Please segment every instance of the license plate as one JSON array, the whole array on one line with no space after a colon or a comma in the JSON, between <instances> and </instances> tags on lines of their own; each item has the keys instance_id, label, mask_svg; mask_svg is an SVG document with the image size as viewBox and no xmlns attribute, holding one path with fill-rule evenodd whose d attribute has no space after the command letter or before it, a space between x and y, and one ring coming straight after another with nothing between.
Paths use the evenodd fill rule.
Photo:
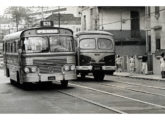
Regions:
<instances>
[{"instance_id":1,"label":"license plate","mask_svg":"<svg viewBox=\"0 0 165 120\"><path fill-rule=\"evenodd\" d=\"M50 76L49 75L48 80L55 80L55 76Z\"/></svg>"},{"instance_id":2,"label":"license plate","mask_svg":"<svg viewBox=\"0 0 165 120\"><path fill-rule=\"evenodd\" d=\"M95 65L94 70L101 70L101 67L97 66L96 67Z\"/></svg>"}]
</instances>

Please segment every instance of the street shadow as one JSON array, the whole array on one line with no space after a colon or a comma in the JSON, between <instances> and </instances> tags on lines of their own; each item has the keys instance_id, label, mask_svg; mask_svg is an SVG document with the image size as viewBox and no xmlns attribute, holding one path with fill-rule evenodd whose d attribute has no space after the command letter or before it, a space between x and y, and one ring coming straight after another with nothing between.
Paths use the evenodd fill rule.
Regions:
<instances>
[{"instance_id":1,"label":"street shadow","mask_svg":"<svg viewBox=\"0 0 165 120\"><path fill-rule=\"evenodd\" d=\"M15 83L9 85L11 85L17 88L21 89L25 91L50 91L59 90L70 89L74 89L74 87L68 85L68 87L65 87L67 88L61 86L61 84L51 83L43 82L41 83L27 83L22 85Z\"/></svg>"},{"instance_id":2,"label":"street shadow","mask_svg":"<svg viewBox=\"0 0 165 120\"><path fill-rule=\"evenodd\" d=\"M93 83L91 82L96 83L106 83L113 82L115 81L109 80L104 80L106 79L102 80L95 80L94 78L86 77L83 79L81 77L77 77L77 80L73 80L74 82L78 81L76 82L89 82Z\"/></svg>"}]
</instances>

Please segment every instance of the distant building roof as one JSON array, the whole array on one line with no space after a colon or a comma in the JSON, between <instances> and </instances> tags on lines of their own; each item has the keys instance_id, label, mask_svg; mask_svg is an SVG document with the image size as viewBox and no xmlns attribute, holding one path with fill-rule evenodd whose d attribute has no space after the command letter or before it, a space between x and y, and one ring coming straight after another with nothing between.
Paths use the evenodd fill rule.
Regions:
<instances>
[{"instance_id":1,"label":"distant building roof","mask_svg":"<svg viewBox=\"0 0 165 120\"><path fill-rule=\"evenodd\" d=\"M72 14L60 14L60 24L66 24L64 25L69 24L75 24L80 25L81 23L81 18L79 17L74 17L74 15ZM59 22L59 14L53 14L49 16L45 19L48 20L53 20L54 22L54 24L58 24Z\"/></svg>"}]
</instances>

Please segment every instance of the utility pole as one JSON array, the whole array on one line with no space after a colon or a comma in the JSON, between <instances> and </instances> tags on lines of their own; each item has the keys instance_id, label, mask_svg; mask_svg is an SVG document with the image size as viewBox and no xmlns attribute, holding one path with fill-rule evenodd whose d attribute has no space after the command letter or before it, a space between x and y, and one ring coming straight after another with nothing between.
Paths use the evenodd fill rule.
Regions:
<instances>
[{"instance_id":1,"label":"utility pole","mask_svg":"<svg viewBox=\"0 0 165 120\"><path fill-rule=\"evenodd\" d=\"M58 6L58 18L59 28L60 26L60 12L59 9L60 11L60 6Z\"/></svg>"},{"instance_id":2,"label":"utility pole","mask_svg":"<svg viewBox=\"0 0 165 120\"><path fill-rule=\"evenodd\" d=\"M43 11L43 7L42 5L41 9L42 21L44 20L44 15Z\"/></svg>"}]
</instances>

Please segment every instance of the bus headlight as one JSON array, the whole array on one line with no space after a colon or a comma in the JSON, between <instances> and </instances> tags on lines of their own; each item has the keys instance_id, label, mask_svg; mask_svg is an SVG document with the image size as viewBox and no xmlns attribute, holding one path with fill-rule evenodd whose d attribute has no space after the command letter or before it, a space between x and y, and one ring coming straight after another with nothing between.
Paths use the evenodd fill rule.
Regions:
<instances>
[{"instance_id":1,"label":"bus headlight","mask_svg":"<svg viewBox=\"0 0 165 120\"><path fill-rule=\"evenodd\" d=\"M75 70L75 65L71 65L71 70Z\"/></svg>"},{"instance_id":2,"label":"bus headlight","mask_svg":"<svg viewBox=\"0 0 165 120\"><path fill-rule=\"evenodd\" d=\"M32 72L36 72L37 70L37 68L36 67L32 67L31 70Z\"/></svg>"},{"instance_id":3,"label":"bus headlight","mask_svg":"<svg viewBox=\"0 0 165 120\"><path fill-rule=\"evenodd\" d=\"M24 69L25 73L29 73L30 71L30 69L26 67Z\"/></svg>"},{"instance_id":4,"label":"bus headlight","mask_svg":"<svg viewBox=\"0 0 165 120\"><path fill-rule=\"evenodd\" d=\"M65 65L64 68L65 71L69 71L69 66L67 65Z\"/></svg>"}]
</instances>

